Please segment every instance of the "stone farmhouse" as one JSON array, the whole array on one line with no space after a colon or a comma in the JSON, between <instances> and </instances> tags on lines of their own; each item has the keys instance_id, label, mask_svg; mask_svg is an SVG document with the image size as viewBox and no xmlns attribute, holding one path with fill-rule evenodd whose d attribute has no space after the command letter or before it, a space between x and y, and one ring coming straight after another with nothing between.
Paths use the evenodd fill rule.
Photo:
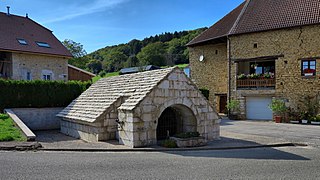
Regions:
<instances>
[{"instance_id":1,"label":"stone farmhouse","mask_svg":"<svg viewBox=\"0 0 320 180\"><path fill-rule=\"evenodd\" d=\"M111 140L118 140L120 144L123 144L130 147L142 147L156 144L158 140L166 139L168 135L172 135L184 132L199 132L205 139L210 140L219 138L220 131L219 126L220 121L218 115L208 101L180 68L169 68L124 75L101 79L94 84L57 115L61 120L61 132L70 136L92 142Z\"/></svg>"},{"instance_id":2,"label":"stone farmhouse","mask_svg":"<svg viewBox=\"0 0 320 180\"><path fill-rule=\"evenodd\" d=\"M306 96L313 97L319 95L320 81L320 7L320 0L246 0L231 12L189 43L191 76L196 85L200 88L206 88L210 90L210 103L214 105L215 109L220 112L224 112L227 99L239 100L240 104L240 117L243 119L272 119L272 113L267 106L273 98L280 98L285 100L286 104L292 108L298 110L301 106L301 100Z\"/></svg>"},{"instance_id":3,"label":"stone farmhouse","mask_svg":"<svg viewBox=\"0 0 320 180\"><path fill-rule=\"evenodd\" d=\"M10 14L8 8L8 13L0 13L0 21L2 25L0 27L0 78L18 80L35 80L39 79L46 80L68 80L68 59L72 57L70 53L52 33L50 30L42 26L31 19L28 16L24 17Z\"/></svg>"}]
</instances>

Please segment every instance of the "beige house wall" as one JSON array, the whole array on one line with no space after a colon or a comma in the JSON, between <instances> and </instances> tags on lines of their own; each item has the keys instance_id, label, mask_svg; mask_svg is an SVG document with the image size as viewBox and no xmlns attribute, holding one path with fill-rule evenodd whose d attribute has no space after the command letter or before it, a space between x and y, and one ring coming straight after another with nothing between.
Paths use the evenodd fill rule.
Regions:
<instances>
[{"instance_id":1,"label":"beige house wall","mask_svg":"<svg viewBox=\"0 0 320 180\"><path fill-rule=\"evenodd\" d=\"M26 80L26 73L30 71L32 79L33 80L43 79L43 73L50 72L52 72L52 80L67 80L68 78L68 60L65 58L50 56L38 55L19 53L12 53L12 66L13 70L12 75L12 79L17 80Z\"/></svg>"},{"instance_id":2,"label":"beige house wall","mask_svg":"<svg viewBox=\"0 0 320 180\"><path fill-rule=\"evenodd\" d=\"M320 25L313 25L311 26L300 27L294 28L270 31L264 32L239 35L230 37L231 43L231 59L243 59L267 56L283 55L284 56L275 60L276 85L275 90L264 90L260 91L256 90L237 90L236 85L236 70L239 63L232 63L231 76L231 98L238 98L241 102L241 108L243 117L245 118L245 96L268 96L284 98L288 100L288 105L296 109L301 108L301 100L306 96L314 96L319 93L320 85L320 50L319 46L320 42ZM301 76L301 59L316 59L316 70L317 72L315 77L308 77L308 78ZM257 48L254 48L254 44L257 44ZM213 68L215 66L211 66L207 69Z\"/></svg>"},{"instance_id":3,"label":"beige house wall","mask_svg":"<svg viewBox=\"0 0 320 180\"><path fill-rule=\"evenodd\" d=\"M228 72L227 49L227 43L221 43L219 44L212 44L193 47L189 47L189 51L190 69L191 78L199 88L204 88L208 89L210 94L209 101L216 109L218 112L219 108L219 99L217 94L227 94L228 80ZM200 62L199 57L204 54L204 61Z\"/></svg>"}]
</instances>

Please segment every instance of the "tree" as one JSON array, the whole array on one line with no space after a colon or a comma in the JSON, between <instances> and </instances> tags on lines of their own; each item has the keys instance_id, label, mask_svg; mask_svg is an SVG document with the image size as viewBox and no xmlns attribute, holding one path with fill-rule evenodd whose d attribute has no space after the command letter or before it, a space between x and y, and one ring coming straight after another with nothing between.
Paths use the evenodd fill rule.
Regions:
<instances>
[{"instance_id":1,"label":"tree","mask_svg":"<svg viewBox=\"0 0 320 180\"><path fill-rule=\"evenodd\" d=\"M115 50L111 51L106 55L105 61L104 59L103 63L103 69L107 72L113 72L118 71L122 68L123 68L125 62L127 61L128 57L122 52Z\"/></svg>"},{"instance_id":2,"label":"tree","mask_svg":"<svg viewBox=\"0 0 320 180\"><path fill-rule=\"evenodd\" d=\"M162 42L158 42L150 44L143 48L142 49L140 53L138 53L137 57L142 65L152 65L161 66L166 65L166 60L165 55L166 51L165 46Z\"/></svg>"},{"instance_id":3,"label":"tree","mask_svg":"<svg viewBox=\"0 0 320 180\"><path fill-rule=\"evenodd\" d=\"M138 58L134 55L133 55L129 57L125 64L125 67L134 67L139 66L139 62Z\"/></svg>"},{"instance_id":4,"label":"tree","mask_svg":"<svg viewBox=\"0 0 320 180\"><path fill-rule=\"evenodd\" d=\"M89 60L86 56L85 58L86 52L83 48L83 45L79 44L81 43L73 42L75 41L69 39L65 39L62 43L70 52L74 57L70 59L69 59L68 63L82 69L86 69L88 67L86 66L89 61Z\"/></svg>"},{"instance_id":5,"label":"tree","mask_svg":"<svg viewBox=\"0 0 320 180\"><path fill-rule=\"evenodd\" d=\"M90 60L86 65L90 70L92 72L96 74L98 74L102 69L102 63L100 61L96 60Z\"/></svg>"},{"instance_id":6,"label":"tree","mask_svg":"<svg viewBox=\"0 0 320 180\"><path fill-rule=\"evenodd\" d=\"M62 43L70 52L75 58L77 58L85 56L87 54L85 50L83 49L83 45L79 44L81 43L74 42L74 41L69 39L65 39Z\"/></svg>"}]
</instances>

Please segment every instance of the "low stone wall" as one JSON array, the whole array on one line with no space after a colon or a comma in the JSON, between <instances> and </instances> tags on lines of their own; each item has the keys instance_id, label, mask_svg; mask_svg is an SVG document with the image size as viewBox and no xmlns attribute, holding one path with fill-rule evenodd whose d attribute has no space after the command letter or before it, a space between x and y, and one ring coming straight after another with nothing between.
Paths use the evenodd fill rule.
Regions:
<instances>
[{"instance_id":1,"label":"low stone wall","mask_svg":"<svg viewBox=\"0 0 320 180\"><path fill-rule=\"evenodd\" d=\"M27 141L34 141L36 137L36 135L22 122L11 109L4 109L5 113L7 113L14 122L16 125L23 133L27 138Z\"/></svg>"},{"instance_id":2,"label":"low stone wall","mask_svg":"<svg viewBox=\"0 0 320 180\"><path fill-rule=\"evenodd\" d=\"M26 126L32 130L49 130L60 129L60 120L56 115L64 108L13 108L12 111L23 121Z\"/></svg>"}]
</instances>

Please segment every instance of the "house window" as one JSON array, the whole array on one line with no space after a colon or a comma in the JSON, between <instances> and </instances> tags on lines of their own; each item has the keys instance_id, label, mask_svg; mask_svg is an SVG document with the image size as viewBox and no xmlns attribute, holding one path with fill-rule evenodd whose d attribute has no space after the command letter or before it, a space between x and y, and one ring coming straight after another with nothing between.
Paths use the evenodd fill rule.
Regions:
<instances>
[{"instance_id":1,"label":"house window","mask_svg":"<svg viewBox=\"0 0 320 180\"><path fill-rule=\"evenodd\" d=\"M51 80L51 75L43 75L43 80Z\"/></svg>"},{"instance_id":2,"label":"house window","mask_svg":"<svg viewBox=\"0 0 320 180\"><path fill-rule=\"evenodd\" d=\"M45 80L54 80L54 75L52 71L50 70L42 70L42 79Z\"/></svg>"},{"instance_id":3,"label":"house window","mask_svg":"<svg viewBox=\"0 0 320 180\"><path fill-rule=\"evenodd\" d=\"M20 43L18 44L24 45L28 45L28 44L25 39L18 39L16 40Z\"/></svg>"},{"instance_id":4,"label":"house window","mask_svg":"<svg viewBox=\"0 0 320 180\"><path fill-rule=\"evenodd\" d=\"M36 43L39 47L43 47L50 48L51 47L48 43L42 42L36 42Z\"/></svg>"},{"instance_id":5,"label":"house window","mask_svg":"<svg viewBox=\"0 0 320 180\"><path fill-rule=\"evenodd\" d=\"M27 80L32 80L31 73L32 72L27 72L26 77Z\"/></svg>"},{"instance_id":6,"label":"house window","mask_svg":"<svg viewBox=\"0 0 320 180\"><path fill-rule=\"evenodd\" d=\"M316 60L302 60L301 63L301 75L304 76L315 76L316 74Z\"/></svg>"},{"instance_id":7,"label":"house window","mask_svg":"<svg viewBox=\"0 0 320 180\"><path fill-rule=\"evenodd\" d=\"M274 74L275 72L275 61L267 61L265 62L251 62L250 65L250 74L265 74L269 73Z\"/></svg>"}]
</instances>

